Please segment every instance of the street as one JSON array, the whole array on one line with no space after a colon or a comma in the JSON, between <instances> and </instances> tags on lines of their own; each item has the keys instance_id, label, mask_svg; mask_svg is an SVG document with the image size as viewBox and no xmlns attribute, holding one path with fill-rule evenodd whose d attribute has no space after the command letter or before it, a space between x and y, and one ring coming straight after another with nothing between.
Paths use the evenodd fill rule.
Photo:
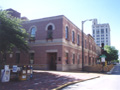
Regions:
<instances>
[{"instance_id":1,"label":"street","mask_svg":"<svg viewBox=\"0 0 120 90\"><path fill-rule=\"evenodd\" d=\"M109 75L104 75L99 78L95 79L82 82L74 84L64 88L64 89L61 90L120 90L120 84L119 86L120 80L120 65L116 65L111 72L111 74Z\"/></svg>"},{"instance_id":2,"label":"street","mask_svg":"<svg viewBox=\"0 0 120 90\"><path fill-rule=\"evenodd\" d=\"M120 64L118 64L115 66L114 67L111 73L112 74L120 75Z\"/></svg>"}]
</instances>

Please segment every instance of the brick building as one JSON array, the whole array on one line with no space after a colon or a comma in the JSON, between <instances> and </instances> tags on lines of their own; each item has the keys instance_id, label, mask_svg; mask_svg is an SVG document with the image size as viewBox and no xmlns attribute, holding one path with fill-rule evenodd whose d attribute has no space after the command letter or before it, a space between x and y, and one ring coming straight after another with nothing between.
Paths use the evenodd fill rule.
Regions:
<instances>
[{"instance_id":1,"label":"brick building","mask_svg":"<svg viewBox=\"0 0 120 90\"><path fill-rule=\"evenodd\" d=\"M82 66L82 34L81 30L68 19L63 15L59 15L61 16L57 16L39 19L33 20L24 21L22 25L26 30L28 34L29 32L29 38L28 43L30 47L30 49L29 53L25 53L18 51L13 52L12 56L11 53L7 59L7 63L12 64L16 64L20 65L25 64L32 64L34 67L34 69L40 69L53 70L57 70L64 71L74 69L80 69ZM90 34L88 35L84 34L84 64L85 66L92 65L96 63L96 59L97 55L96 50L96 45L93 38Z\"/></svg>"}]
</instances>

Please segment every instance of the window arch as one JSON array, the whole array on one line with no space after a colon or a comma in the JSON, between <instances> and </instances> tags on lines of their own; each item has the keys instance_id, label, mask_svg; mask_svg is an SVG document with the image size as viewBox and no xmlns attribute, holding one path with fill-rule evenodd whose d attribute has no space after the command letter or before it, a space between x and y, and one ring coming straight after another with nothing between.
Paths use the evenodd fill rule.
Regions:
<instances>
[{"instance_id":1,"label":"window arch","mask_svg":"<svg viewBox=\"0 0 120 90\"><path fill-rule=\"evenodd\" d=\"M52 25L52 30L55 30L55 25L52 23L48 23L45 28L46 32L47 31L49 26L49 29Z\"/></svg>"}]
</instances>

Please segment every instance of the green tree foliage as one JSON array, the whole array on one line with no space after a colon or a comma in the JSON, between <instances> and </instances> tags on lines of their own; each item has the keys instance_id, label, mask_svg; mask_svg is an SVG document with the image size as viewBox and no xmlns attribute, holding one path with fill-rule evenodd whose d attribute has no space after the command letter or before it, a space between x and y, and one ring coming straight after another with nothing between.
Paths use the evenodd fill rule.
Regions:
<instances>
[{"instance_id":1,"label":"green tree foliage","mask_svg":"<svg viewBox=\"0 0 120 90\"><path fill-rule=\"evenodd\" d=\"M25 30L26 29L23 29L21 24L22 22L20 19L13 17L12 16L8 14L8 11L0 10L0 55L1 53L4 57L5 55L5 53L12 50L14 48L16 48L21 51L27 51L29 48L27 44L27 41L26 40L28 36Z\"/></svg>"},{"instance_id":2,"label":"green tree foliage","mask_svg":"<svg viewBox=\"0 0 120 90\"><path fill-rule=\"evenodd\" d=\"M118 50L114 49L116 48L112 46L107 46L107 44L104 48L106 52L105 53L106 57L107 56L106 60L109 61L114 60L118 60Z\"/></svg>"}]
</instances>

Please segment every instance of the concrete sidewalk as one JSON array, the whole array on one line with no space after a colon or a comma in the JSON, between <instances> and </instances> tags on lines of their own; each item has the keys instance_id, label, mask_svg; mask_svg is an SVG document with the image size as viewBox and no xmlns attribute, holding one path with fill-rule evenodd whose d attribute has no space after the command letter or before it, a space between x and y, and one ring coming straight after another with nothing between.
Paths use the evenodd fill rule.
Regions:
<instances>
[{"instance_id":1,"label":"concrete sidewalk","mask_svg":"<svg viewBox=\"0 0 120 90\"><path fill-rule=\"evenodd\" d=\"M74 83L82 81L91 79L99 77L105 74L91 73L86 73L77 71L71 72L54 71L50 71L38 70L34 70L34 75L32 79L28 81L11 81L13 80L9 81L11 82L5 83L0 82L0 86L1 90L59 90L61 88Z\"/></svg>"}]
</instances>

